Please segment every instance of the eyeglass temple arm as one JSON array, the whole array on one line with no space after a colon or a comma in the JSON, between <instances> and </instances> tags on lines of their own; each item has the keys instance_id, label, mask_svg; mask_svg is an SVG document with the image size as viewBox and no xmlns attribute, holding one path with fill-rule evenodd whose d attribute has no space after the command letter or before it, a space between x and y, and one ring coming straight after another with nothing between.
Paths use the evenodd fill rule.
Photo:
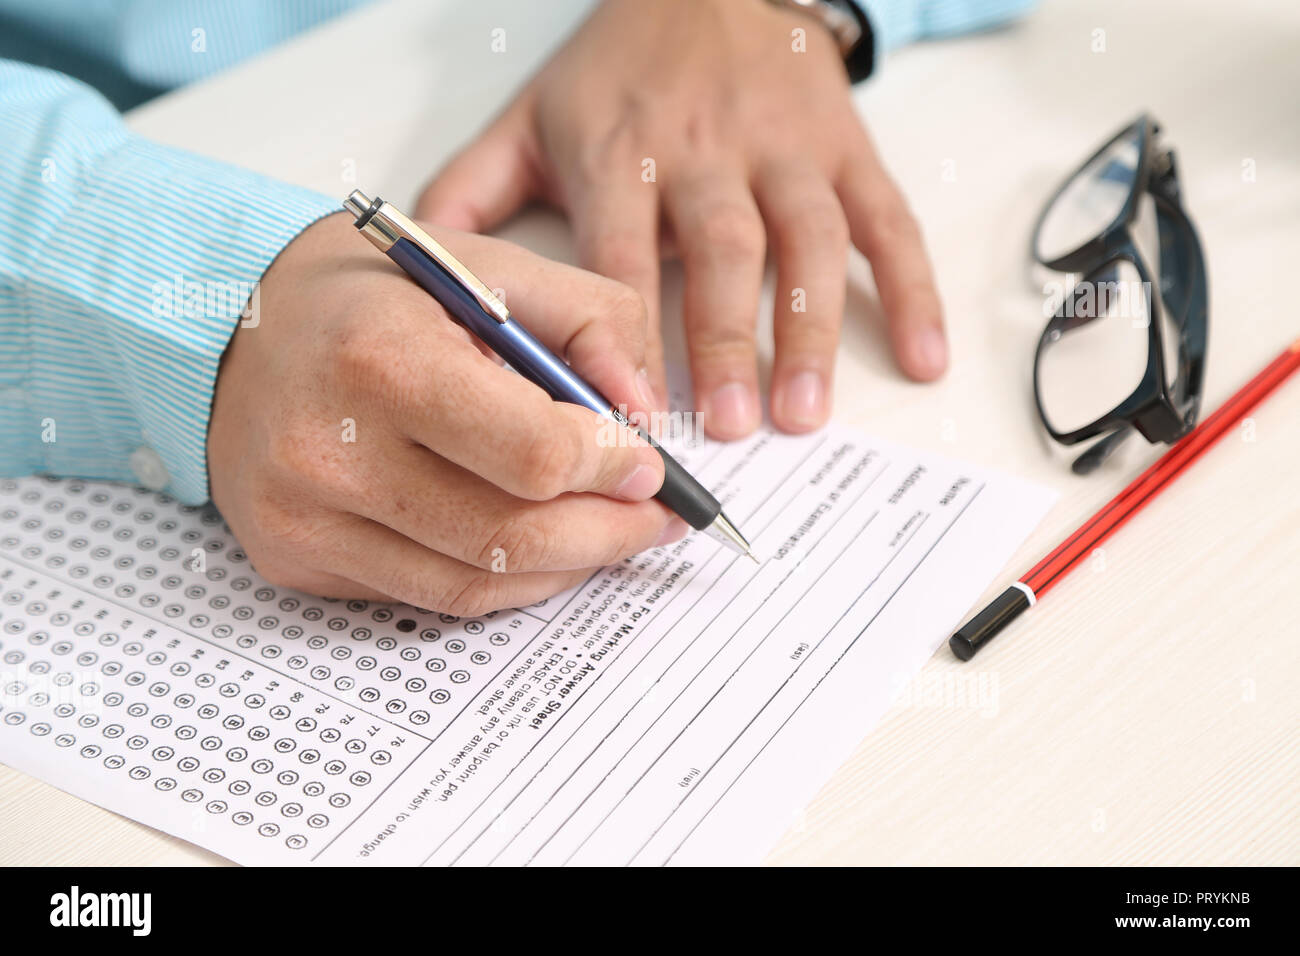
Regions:
<instances>
[{"instance_id":1,"label":"eyeglass temple arm","mask_svg":"<svg viewBox=\"0 0 1300 956\"><path fill-rule=\"evenodd\" d=\"M1181 192L1176 161L1174 153L1171 149L1166 149L1155 157L1154 167L1149 180L1149 188L1174 204L1181 206Z\"/></svg>"},{"instance_id":2,"label":"eyeglass temple arm","mask_svg":"<svg viewBox=\"0 0 1300 956\"><path fill-rule=\"evenodd\" d=\"M1132 426L1126 424L1090 447L1073 462L1071 468L1074 473L1081 476L1089 474L1098 468L1134 431Z\"/></svg>"}]
</instances>

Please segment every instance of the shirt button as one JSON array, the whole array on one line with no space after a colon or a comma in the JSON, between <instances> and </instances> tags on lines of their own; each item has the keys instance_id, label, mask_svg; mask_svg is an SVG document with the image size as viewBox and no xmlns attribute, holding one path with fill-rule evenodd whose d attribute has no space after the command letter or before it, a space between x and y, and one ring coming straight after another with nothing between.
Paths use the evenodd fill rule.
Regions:
<instances>
[{"instance_id":1,"label":"shirt button","mask_svg":"<svg viewBox=\"0 0 1300 956\"><path fill-rule=\"evenodd\" d=\"M131 470L141 485L151 490L159 491L165 488L170 482L170 477L165 464L159 455L152 448L141 446L131 453L128 460Z\"/></svg>"}]
</instances>

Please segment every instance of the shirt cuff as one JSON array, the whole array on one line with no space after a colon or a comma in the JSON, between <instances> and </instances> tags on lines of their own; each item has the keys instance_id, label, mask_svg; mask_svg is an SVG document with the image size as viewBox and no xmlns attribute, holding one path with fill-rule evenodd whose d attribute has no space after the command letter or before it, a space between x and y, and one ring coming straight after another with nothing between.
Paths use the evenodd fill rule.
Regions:
<instances>
[{"instance_id":1,"label":"shirt cuff","mask_svg":"<svg viewBox=\"0 0 1300 956\"><path fill-rule=\"evenodd\" d=\"M26 290L32 360L26 389L29 414L39 421L47 408L58 427L58 440L44 444L39 470L147 484L191 505L208 501L206 438L219 362L237 323L255 324L259 280L279 252L309 224L341 208L335 199L130 135L83 170L76 195L34 258Z\"/></svg>"},{"instance_id":2,"label":"shirt cuff","mask_svg":"<svg viewBox=\"0 0 1300 956\"><path fill-rule=\"evenodd\" d=\"M857 0L871 22L876 44L878 66L880 53L922 39L949 36L991 27L1021 16L1036 4L1037 0Z\"/></svg>"}]
</instances>

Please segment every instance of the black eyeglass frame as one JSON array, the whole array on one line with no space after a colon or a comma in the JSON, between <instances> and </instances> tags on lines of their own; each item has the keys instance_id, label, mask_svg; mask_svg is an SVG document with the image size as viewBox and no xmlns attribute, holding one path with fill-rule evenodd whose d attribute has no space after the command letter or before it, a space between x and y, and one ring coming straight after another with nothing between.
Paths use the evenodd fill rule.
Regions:
<instances>
[{"instance_id":1,"label":"black eyeglass frame","mask_svg":"<svg viewBox=\"0 0 1300 956\"><path fill-rule=\"evenodd\" d=\"M1113 136L1064 181L1044 207L1032 232L1031 256L1043 266L1056 271L1081 274L1083 279L1065 299L1040 336L1034 359L1034 393L1039 416L1050 436L1061 444L1072 445L1106 435L1073 462L1073 471L1083 475L1095 469L1134 429L1149 441L1173 443L1194 427L1199 414L1208 336L1208 293L1203 251L1193 224L1183 210L1173 152L1158 145L1159 125L1145 113ZM1130 262L1152 294L1148 295L1148 350L1146 370L1135 390L1112 410L1080 428L1062 432L1053 427L1044 406L1040 385L1040 366L1044 352L1061 335L1091 320L1081 316L1071 301L1122 261ZM1048 259L1038 255L1039 236L1051 208L1080 173L1119 142L1136 134L1139 159L1131 190L1115 220L1095 237L1065 255ZM1160 248L1160 282L1155 282L1134 240L1132 228L1145 193L1154 199ZM1179 331L1177 370L1171 386L1165 365L1165 319Z\"/></svg>"}]
</instances>

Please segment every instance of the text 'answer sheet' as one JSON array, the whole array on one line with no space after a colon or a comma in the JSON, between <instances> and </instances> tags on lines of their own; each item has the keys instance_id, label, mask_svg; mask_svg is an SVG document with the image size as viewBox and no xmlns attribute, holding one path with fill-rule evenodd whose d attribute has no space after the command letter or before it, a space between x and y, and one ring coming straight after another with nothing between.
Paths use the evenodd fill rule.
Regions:
<instances>
[{"instance_id":1,"label":"text 'answer sheet'","mask_svg":"<svg viewBox=\"0 0 1300 956\"><path fill-rule=\"evenodd\" d=\"M38 478L0 482L0 760L72 793L245 864L382 864L741 864L759 862L994 578L1051 505L1052 492L1011 477L833 428L803 438L763 432L745 442L682 448L677 457L719 496L762 560L758 566L701 534L599 571L575 590L530 607L463 620L406 607L326 600L268 585L258 577L212 508L184 508L147 491L99 483Z\"/></svg>"}]
</instances>

